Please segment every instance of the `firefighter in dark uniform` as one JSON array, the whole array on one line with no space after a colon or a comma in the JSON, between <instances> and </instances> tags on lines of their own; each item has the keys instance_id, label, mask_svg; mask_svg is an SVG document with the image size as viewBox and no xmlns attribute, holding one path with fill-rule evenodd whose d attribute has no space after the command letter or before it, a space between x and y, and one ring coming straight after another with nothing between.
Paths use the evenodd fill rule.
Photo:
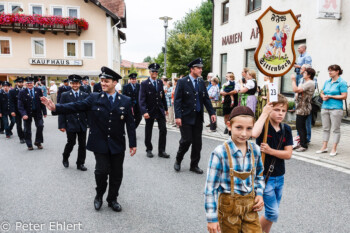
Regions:
<instances>
[{"instance_id":1,"label":"firefighter in dark uniform","mask_svg":"<svg viewBox=\"0 0 350 233\"><path fill-rule=\"evenodd\" d=\"M174 102L176 123L180 127L181 137L179 148L174 166L175 171L180 171L181 167L181 163L185 154L191 145L192 144L191 158L190 171L200 174L204 171L198 167L202 145L202 133L204 118L203 119L204 111L204 105L210 115L212 123L216 122L216 116L210 100L203 79L201 77L203 62L201 58L198 58L187 65L190 69L190 74L187 76L179 80L176 87Z\"/></svg>"},{"instance_id":2,"label":"firefighter in dark uniform","mask_svg":"<svg viewBox=\"0 0 350 233\"><path fill-rule=\"evenodd\" d=\"M28 149L29 150L33 150L32 138L32 134L31 127L33 118L37 129L35 139L34 145L38 147L38 149L43 149L42 142L43 144L43 130L44 126L43 115L45 119L47 115L46 107L41 103L40 99L43 95L41 88L34 87L34 77L27 77L25 81L27 84L27 88L20 91L18 97L18 109L24 121L24 131L25 139Z\"/></svg>"},{"instance_id":3,"label":"firefighter in dark uniform","mask_svg":"<svg viewBox=\"0 0 350 233\"><path fill-rule=\"evenodd\" d=\"M124 86L122 94L127 96L131 98L133 106L133 112L135 120L135 127L137 128L140 123L142 119L142 117L139 105L139 100L140 84L137 83L137 73L132 73L129 75L130 83Z\"/></svg>"},{"instance_id":4,"label":"firefighter in dark uniform","mask_svg":"<svg viewBox=\"0 0 350 233\"><path fill-rule=\"evenodd\" d=\"M22 77L18 77L15 81L16 85L17 86L13 89L9 91L10 99L10 108L11 116L15 117L15 119L17 131L18 136L20 140L20 143L23 144L25 143L23 127L21 114L20 113L18 109L18 96L20 91L24 89L23 86L24 79Z\"/></svg>"},{"instance_id":5,"label":"firefighter in dark uniform","mask_svg":"<svg viewBox=\"0 0 350 233\"><path fill-rule=\"evenodd\" d=\"M66 132L67 136L67 143L64 150L63 155L63 166L67 168L69 167L69 162L68 160L76 142L77 137L78 139L78 155L76 165L77 163L77 169L82 171L86 171L88 169L84 166L86 155L86 145L87 123L87 115L84 111L79 113L65 114L60 114L58 117L58 127L61 132ZM71 90L63 93L60 100L60 104L75 102L83 100L88 97L88 94L79 90L81 83L82 77L77 75L70 75L68 78L72 86Z\"/></svg>"},{"instance_id":6,"label":"firefighter in dark uniform","mask_svg":"<svg viewBox=\"0 0 350 233\"><path fill-rule=\"evenodd\" d=\"M146 147L147 157L151 158L154 156L152 152L153 147L151 142L153 126L155 120L157 120L159 131L158 152L158 156L164 158L168 158L171 156L165 152L166 144L166 136L167 132L166 125L166 120L165 115L168 114L167 109L167 105L164 91L163 86L163 82L159 79L157 79L160 66L155 63L149 65L150 77L142 82L141 85L139 97L139 102L141 113L144 117L146 122L145 131L145 143Z\"/></svg>"},{"instance_id":7,"label":"firefighter in dark uniform","mask_svg":"<svg viewBox=\"0 0 350 233\"><path fill-rule=\"evenodd\" d=\"M88 84L89 78L90 77L87 76L83 77L82 84L80 88L81 91L83 91L88 94L91 94L91 86Z\"/></svg>"},{"instance_id":8,"label":"firefighter in dark uniform","mask_svg":"<svg viewBox=\"0 0 350 233\"><path fill-rule=\"evenodd\" d=\"M3 88L2 92L0 94L0 117L2 117L2 122L4 126L4 129L6 134L6 138L10 138L13 135L12 130L14 126L15 122L15 117L11 116L10 107L10 96L9 92L11 84L9 82L5 81L2 84Z\"/></svg>"},{"instance_id":9,"label":"firefighter in dark uniform","mask_svg":"<svg viewBox=\"0 0 350 233\"><path fill-rule=\"evenodd\" d=\"M106 67L101 67L102 74L100 75L103 93L93 93L83 100L76 102L55 105L52 101L46 98L42 98L42 102L55 114L64 114L91 111L92 119L90 127L87 149L95 153L96 165L95 170L96 188L97 194L94 200L94 206L97 211L102 207L102 199L107 187L107 180L109 174L109 189L107 198L108 206L117 212L121 211L121 205L117 202L117 198L123 175L123 163L125 155L125 125L127 130L129 142L130 153L132 157L136 152L136 135L134 119L132 113L132 105L131 100L128 96L121 95L115 91L115 87L121 76L110 69Z\"/></svg>"},{"instance_id":10,"label":"firefighter in dark uniform","mask_svg":"<svg viewBox=\"0 0 350 233\"><path fill-rule=\"evenodd\" d=\"M98 92L98 93L102 92L102 88L101 83L100 81L99 83L95 84L93 88L93 92Z\"/></svg>"},{"instance_id":11,"label":"firefighter in dark uniform","mask_svg":"<svg viewBox=\"0 0 350 233\"><path fill-rule=\"evenodd\" d=\"M69 79L66 79L63 81L64 85L58 88L57 97L57 102L60 103L60 100L62 93L67 92L71 90L71 87L69 85Z\"/></svg>"},{"instance_id":12,"label":"firefighter in dark uniform","mask_svg":"<svg viewBox=\"0 0 350 233\"><path fill-rule=\"evenodd\" d=\"M2 117L0 117L0 134L4 134L4 125L2 121ZM0 94L2 91L2 83L4 82L0 81Z\"/></svg>"}]
</instances>

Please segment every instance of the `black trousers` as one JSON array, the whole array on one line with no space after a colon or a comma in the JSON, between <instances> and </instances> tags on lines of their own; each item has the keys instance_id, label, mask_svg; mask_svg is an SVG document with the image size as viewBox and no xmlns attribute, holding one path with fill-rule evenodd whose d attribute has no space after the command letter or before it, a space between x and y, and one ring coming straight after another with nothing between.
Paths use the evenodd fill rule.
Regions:
<instances>
[{"instance_id":1,"label":"black trousers","mask_svg":"<svg viewBox=\"0 0 350 233\"><path fill-rule=\"evenodd\" d=\"M69 131L66 132L67 136L67 143L64 150L63 155L63 160L67 162L73 149L76 143L76 139L78 136L78 155L76 164L79 165L81 165L85 163L86 155L86 136L87 132L85 131L84 133L83 131L79 132L67 132Z\"/></svg>"},{"instance_id":2,"label":"black trousers","mask_svg":"<svg viewBox=\"0 0 350 233\"><path fill-rule=\"evenodd\" d=\"M308 117L308 115L302 116L304 115L297 115L296 118L296 125L297 131L299 135L300 139L300 145L305 148L308 148L307 141L307 134L306 125L306 121Z\"/></svg>"},{"instance_id":3,"label":"black trousers","mask_svg":"<svg viewBox=\"0 0 350 233\"><path fill-rule=\"evenodd\" d=\"M135 127L136 129L139 125L142 119L142 116L140 112L139 114L135 114L134 116L135 122Z\"/></svg>"},{"instance_id":4,"label":"black trousers","mask_svg":"<svg viewBox=\"0 0 350 233\"><path fill-rule=\"evenodd\" d=\"M33 118L37 129L36 132L35 143L43 143L43 129L44 127L43 122L44 124L42 115L40 116L33 114L33 116L28 116L28 120L24 120L24 130L25 140L28 147L32 147L33 146L32 141L32 133L31 128Z\"/></svg>"},{"instance_id":5,"label":"black trousers","mask_svg":"<svg viewBox=\"0 0 350 233\"><path fill-rule=\"evenodd\" d=\"M18 136L20 139L24 139L24 133L22 123L22 118L20 114L21 113L16 113L15 121L16 123L17 132Z\"/></svg>"},{"instance_id":6,"label":"black trousers","mask_svg":"<svg viewBox=\"0 0 350 233\"><path fill-rule=\"evenodd\" d=\"M4 132L4 128L5 130L4 125L2 121L2 116L0 119L0 132Z\"/></svg>"},{"instance_id":7,"label":"black trousers","mask_svg":"<svg viewBox=\"0 0 350 233\"><path fill-rule=\"evenodd\" d=\"M158 151L159 153L164 152L165 152L166 144L166 138L167 132L166 125L166 121L165 117L158 117L160 118L156 118L158 124L159 132ZM146 151L152 151L153 149L152 143L151 142L152 136L152 132L155 119L152 119L150 118L145 120L146 121L145 134L145 139Z\"/></svg>"},{"instance_id":8,"label":"black trousers","mask_svg":"<svg viewBox=\"0 0 350 233\"><path fill-rule=\"evenodd\" d=\"M202 118L200 113L197 113L196 116L195 124L193 125L189 125L183 124L182 124L181 128L180 126L181 138L179 142L179 149L177 153L177 157L176 158L177 162L181 163L183 159L185 154L189 149L189 148L192 144L191 155L191 165L190 163L191 168L196 167L198 166L200 159L200 154L202 147L202 135L203 125Z\"/></svg>"},{"instance_id":9,"label":"black trousers","mask_svg":"<svg viewBox=\"0 0 350 233\"><path fill-rule=\"evenodd\" d=\"M97 195L101 197L103 196L107 188L107 180L109 175L109 189L107 198L107 202L110 203L116 200L119 194L119 189L121 185L123 176L123 165L125 153L117 154L104 154L94 153L96 161L95 172L95 178L97 187L96 188Z\"/></svg>"},{"instance_id":10,"label":"black trousers","mask_svg":"<svg viewBox=\"0 0 350 233\"><path fill-rule=\"evenodd\" d=\"M6 135L7 136L11 136L12 134L12 130L15 124L15 117L13 117L10 115L3 115L2 118L2 123L3 123Z\"/></svg>"}]
</instances>

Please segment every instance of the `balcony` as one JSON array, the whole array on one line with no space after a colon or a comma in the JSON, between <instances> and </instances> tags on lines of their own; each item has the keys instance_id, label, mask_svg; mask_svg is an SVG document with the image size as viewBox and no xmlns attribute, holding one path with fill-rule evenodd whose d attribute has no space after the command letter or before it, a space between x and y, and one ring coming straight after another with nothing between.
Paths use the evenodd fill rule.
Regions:
<instances>
[{"instance_id":1,"label":"balcony","mask_svg":"<svg viewBox=\"0 0 350 233\"><path fill-rule=\"evenodd\" d=\"M19 33L23 31L28 33L32 33L36 31L42 34L48 33L52 33L56 35L61 32L67 35L74 33L80 36L83 30L88 30L88 23L84 19L70 18L66 18L55 16L28 15L10 14L0 14L0 31L4 32L13 31Z\"/></svg>"}]
</instances>

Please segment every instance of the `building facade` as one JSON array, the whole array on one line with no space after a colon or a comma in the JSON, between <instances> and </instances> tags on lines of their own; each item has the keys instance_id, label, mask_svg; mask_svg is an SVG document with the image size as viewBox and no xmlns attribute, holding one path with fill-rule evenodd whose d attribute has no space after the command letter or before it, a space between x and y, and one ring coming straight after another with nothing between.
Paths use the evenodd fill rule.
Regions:
<instances>
[{"instance_id":1,"label":"building facade","mask_svg":"<svg viewBox=\"0 0 350 233\"><path fill-rule=\"evenodd\" d=\"M121 76L125 79L128 79L128 75L130 74L132 69L134 69L138 74L138 82L140 82L145 79L149 77L149 68L148 70L149 63L147 62L140 63L136 63L129 61L126 60L122 60L121 67L121 73L120 71Z\"/></svg>"},{"instance_id":2,"label":"building facade","mask_svg":"<svg viewBox=\"0 0 350 233\"><path fill-rule=\"evenodd\" d=\"M243 0L239 1L227 0L214 0L213 21L213 53L212 68L213 72L221 78L225 76L226 71L234 72L236 78L240 79L243 66L257 70L254 59L254 53L259 41L259 34L256 21L269 6L272 6L275 10L284 11L291 9L299 20L301 26L295 35L295 46L296 56L299 56L296 48L301 44L305 43L307 46L307 52L312 58L312 67L319 72L317 79L321 90L325 81L329 78L327 69L329 65L334 64L340 65L344 71L342 76L350 85L349 68L350 70L348 54L350 50L346 45L350 31L350 27L346 26L350 24L350 1L342 0L331 0L340 6L341 15L341 19L323 19L319 18L319 12L320 4L326 4L329 0L297 0L291 1L269 0ZM294 71L293 69L283 77L275 79L279 86L280 92L288 96L292 96L292 88L290 76ZM258 82L261 86L263 82L263 74L258 72Z\"/></svg>"},{"instance_id":3,"label":"building facade","mask_svg":"<svg viewBox=\"0 0 350 233\"><path fill-rule=\"evenodd\" d=\"M0 1L0 9L1 17L8 14L19 17L36 15L42 21L34 23L27 22L7 24L0 21L0 80L12 81L18 76L36 76L47 82L53 80L59 82L71 74L76 74L96 78L100 72L101 66L107 66L120 73L120 40L126 40L125 34L119 30L126 27L126 21L125 4L123 0L117 0L113 1L103 0L98 1L92 0L38 0L34 1L22 0ZM76 18L81 24L83 18L88 24L88 28L75 25L66 25L58 23L50 26L40 23L49 18L58 22L60 17L67 17Z\"/></svg>"}]
</instances>

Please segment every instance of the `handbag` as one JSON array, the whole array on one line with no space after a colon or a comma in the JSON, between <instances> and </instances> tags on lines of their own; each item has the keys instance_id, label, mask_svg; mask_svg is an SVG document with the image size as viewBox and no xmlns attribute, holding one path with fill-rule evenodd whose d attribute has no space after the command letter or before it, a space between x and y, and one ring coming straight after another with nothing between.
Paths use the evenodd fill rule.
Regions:
<instances>
[{"instance_id":1,"label":"handbag","mask_svg":"<svg viewBox=\"0 0 350 233\"><path fill-rule=\"evenodd\" d=\"M320 95L319 89L318 87L318 83L317 86L317 92L312 98L311 102L314 106L315 105L320 109L321 109L323 102L323 100L321 96Z\"/></svg>"}]
</instances>

